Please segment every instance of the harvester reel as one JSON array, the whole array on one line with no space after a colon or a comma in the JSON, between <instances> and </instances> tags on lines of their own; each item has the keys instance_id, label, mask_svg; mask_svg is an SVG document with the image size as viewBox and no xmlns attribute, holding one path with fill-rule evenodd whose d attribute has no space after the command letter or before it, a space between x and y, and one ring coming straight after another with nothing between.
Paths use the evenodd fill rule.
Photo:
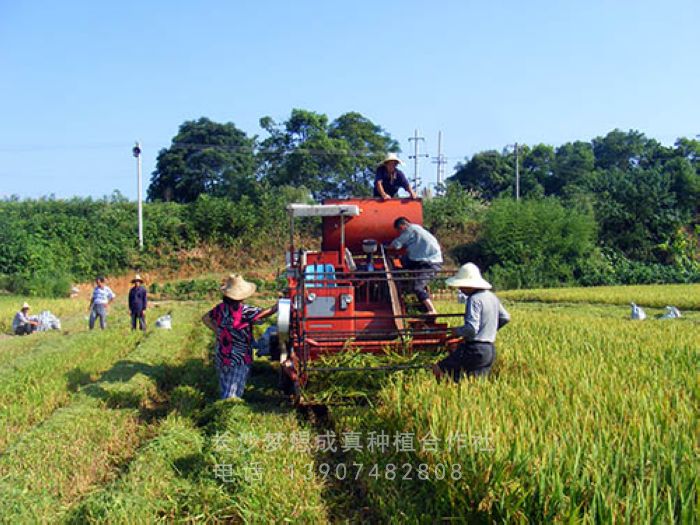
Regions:
<instances>
[{"instance_id":1,"label":"harvester reel","mask_svg":"<svg viewBox=\"0 0 700 525\"><path fill-rule=\"evenodd\" d=\"M288 357L287 349L289 340L289 335L291 316L291 300L287 298L283 298L278 301L278 318L277 322L279 351L280 355L280 362L286 361Z\"/></svg>"}]
</instances>

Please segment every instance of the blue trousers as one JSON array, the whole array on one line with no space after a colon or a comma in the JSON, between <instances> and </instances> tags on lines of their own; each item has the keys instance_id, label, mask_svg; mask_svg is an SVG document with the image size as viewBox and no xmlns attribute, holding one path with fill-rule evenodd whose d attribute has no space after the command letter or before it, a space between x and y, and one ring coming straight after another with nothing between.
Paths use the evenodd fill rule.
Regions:
<instances>
[{"instance_id":1,"label":"blue trousers","mask_svg":"<svg viewBox=\"0 0 700 525\"><path fill-rule=\"evenodd\" d=\"M227 399L233 397L242 398L250 371L250 365L246 364L241 365L229 367L222 367L217 369L219 380L221 395L221 399Z\"/></svg>"},{"instance_id":2,"label":"blue trousers","mask_svg":"<svg viewBox=\"0 0 700 525\"><path fill-rule=\"evenodd\" d=\"M106 325L107 310L106 305L102 304L93 304L91 310L89 320L89 328L91 331L94 327L95 321L99 316L100 326L101 329L105 329Z\"/></svg>"}]
</instances>

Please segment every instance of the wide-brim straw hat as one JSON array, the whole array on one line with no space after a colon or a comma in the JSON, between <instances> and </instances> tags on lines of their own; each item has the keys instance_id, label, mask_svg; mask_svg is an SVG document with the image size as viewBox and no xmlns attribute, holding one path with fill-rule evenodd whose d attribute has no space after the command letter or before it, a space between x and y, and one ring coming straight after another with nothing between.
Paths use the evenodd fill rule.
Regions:
<instances>
[{"instance_id":1,"label":"wide-brim straw hat","mask_svg":"<svg viewBox=\"0 0 700 525\"><path fill-rule=\"evenodd\" d=\"M388 162L393 161L397 162L398 164L402 164L402 162L395 153L388 153L384 159L380 162L380 165L384 165Z\"/></svg>"},{"instance_id":2,"label":"wide-brim straw hat","mask_svg":"<svg viewBox=\"0 0 700 525\"><path fill-rule=\"evenodd\" d=\"M139 274L136 274L132 280L131 279L131 283L139 282L143 283L144 281Z\"/></svg>"},{"instance_id":3,"label":"wide-brim straw hat","mask_svg":"<svg viewBox=\"0 0 700 525\"><path fill-rule=\"evenodd\" d=\"M236 274L230 274L226 279L220 289L223 295L233 300L243 300L253 295L256 290L256 284L248 282L240 275Z\"/></svg>"},{"instance_id":4,"label":"wide-brim straw hat","mask_svg":"<svg viewBox=\"0 0 700 525\"><path fill-rule=\"evenodd\" d=\"M446 284L451 287L483 289L487 290L492 288L491 284L482 278L479 268L474 263L467 263L460 267L456 274L446 280Z\"/></svg>"},{"instance_id":5,"label":"wide-brim straw hat","mask_svg":"<svg viewBox=\"0 0 700 525\"><path fill-rule=\"evenodd\" d=\"M24 302L21 309L23 310L26 309L30 309L30 305L26 302Z\"/></svg>"}]
</instances>

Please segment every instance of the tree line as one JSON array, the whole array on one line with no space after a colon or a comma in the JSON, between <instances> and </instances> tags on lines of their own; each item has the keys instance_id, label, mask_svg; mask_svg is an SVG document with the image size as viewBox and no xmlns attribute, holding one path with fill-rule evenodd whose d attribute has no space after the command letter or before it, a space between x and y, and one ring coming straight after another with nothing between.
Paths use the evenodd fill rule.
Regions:
<instances>
[{"instance_id":1,"label":"tree line","mask_svg":"<svg viewBox=\"0 0 700 525\"><path fill-rule=\"evenodd\" d=\"M72 281L92 279L93 275L179 264L200 246L219 246L236 255L231 264L242 264L241 257L281 258L287 226L285 208L288 203L335 197L370 195L376 165L387 152L399 152L398 142L379 126L358 113L347 113L333 120L322 114L295 108L286 121L278 123L267 117L260 120L267 137L249 137L232 123L217 123L205 118L182 123L170 146L160 151L148 191L149 202L145 206L145 252L138 251L135 219L136 205L119 194L96 200L85 198L0 201L0 287L20 293L61 295ZM700 141L680 137L672 147L663 145L637 131L614 130L604 136L554 147L543 143L519 149L520 201L514 201L515 157L511 149L479 152L459 163L440 194L424 201L424 224L435 233L454 262L474 261L483 266L497 287L522 287L700 281ZM309 221L302 232L312 238L321 235L317 222Z\"/></svg>"},{"instance_id":2,"label":"tree line","mask_svg":"<svg viewBox=\"0 0 700 525\"><path fill-rule=\"evenodd\" d=\"M608 252L636 261L664 264L690 264L697 250L700 203L700 140L679 138L673 146L666 146L638 131L623 131L616 129L603 136L571 142L556 147L544 144L522 145L518 150L520 196L526 200L556 198L565 209L590 215L594 219L596 243ZM232 123L219 124L204 118L183 123L169 148L161 150L148 192L149 199L192 203L201 194L236 200L281 187L305 188L316 200L328 197L370 196L376 163L388 152L399 152L399 144L381 127L357 112L347 113L331 121L326 115L295 108L286 121L278 123L269 117L261 118L260 125L268 133L265 138L249 137ZM511 149L481 151L459 163L447 184L458 184L485 203L515 195L515 155Z\"/></svg>"}]
</instances>

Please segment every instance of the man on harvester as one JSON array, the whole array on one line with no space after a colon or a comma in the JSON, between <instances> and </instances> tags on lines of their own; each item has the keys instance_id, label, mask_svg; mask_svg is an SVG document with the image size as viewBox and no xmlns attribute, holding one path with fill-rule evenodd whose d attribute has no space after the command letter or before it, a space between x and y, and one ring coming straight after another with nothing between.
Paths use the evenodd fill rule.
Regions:
<instances>
[{"instance_id":1,"label":"man on harvester","mask_svg":"<svg viewBox=\"0 0 700 525\"><path fill-rule=\"evenodd\" d=\"M399 158L393 153L389 153L377 168L374 185L374 197L379 197L385 200L395 197L399 189L403 188L409 195L411 199L416 199L417 195L410 185L408 180L405 175L398 167L401 162Z\"/></svg>"},{"instance_id":2,"label":"man on harvester","mask_svg":"<svg viewBox=\"0 0 700 525\"><path fill-rule=\"evenodd\" d=\"M403 269L410 270L413 278L412 288L418 299L424 306L428 315L438 315L427 289L428 284L441 269L443 261L441 249L438 241L433 235L420 225L412 223L405 217L398 217L394 223L394 228L401 234L389 244L389 249L398 250L402 248L406 248L406 253L401 259Z\"/></svg>"}]
</instances>

